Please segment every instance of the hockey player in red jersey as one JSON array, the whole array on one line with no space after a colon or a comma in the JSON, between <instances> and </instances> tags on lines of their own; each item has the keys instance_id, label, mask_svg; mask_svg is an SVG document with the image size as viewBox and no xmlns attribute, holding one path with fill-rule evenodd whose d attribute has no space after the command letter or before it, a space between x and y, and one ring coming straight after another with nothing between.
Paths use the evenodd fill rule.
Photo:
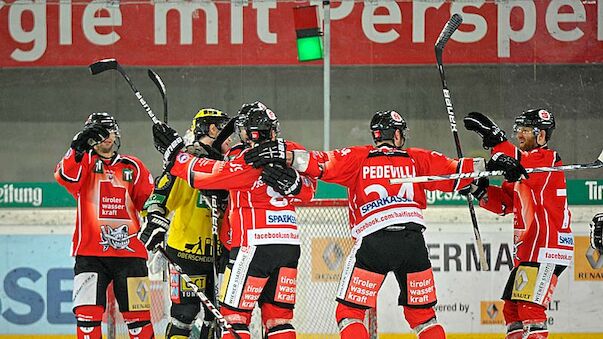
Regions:
<instances>
[{"instance_id":1,"label":"hockey player in red jersey","mask_svg":"<svg viewBox=\"0 0 603 339\"><path fill-rule=\"evenodd\" d=\"M146 265L147 251L136 235L140 228L138 213L153 190L153 178L143 163L134 156L118 154L120 143L119 128L114 118L106 112L91 114L85 123L84 129L74 137L70 148L55 169L54 178L77 199L77 215L71 253L75 257L73 299L73 308L77 321L77 338L100 339L102 335L101 323L106 304L106 291L109 283L113 282L114 293L119 305L119 309L127 324L130 337L143 339L154 338L150 315L150 287Z\"/></svg>"},{"instance_id":2,"label":"hockey player in red jersey","mask_svg":"<svg viewBox=\"0 0 603 339\"><path fill-rule=\"evenodd\" d=\"M549 172L545 173L532 173L529 177L517 182L503 182L502 186L490 186L486 179L481 179L473 186L474 196L480 198L480 206L498 214L504 215L510 213L514 213L514 266L503 293L504 305L503 311L507 328L507 339L536 339L548 337L546 309L550 301L559 276L571 262L573 255L573 237L570 225L571 215L568 208L565 176L563 172ZM490 148L494 158L504 155L517 159L525 168L562 165L561 159L558 153L546 146L555 127L555 119L549 111L540 108L525 111L515 119L514 131L519 145L518 149L508 141L503 131L490 119L481 113L473 112L464 118L464 124L467 129L475 132L482 137L484 148Z\"/></svg>"},{"instance_id":3,"label":"hockey player in red jersey","mask_svg":"<svg viewBox=\"0 0 603 339\"><path fill-rule=\"evenodd\" d=\"M238 142L231 147L226 154L227 160L233 160L243 152L248 146L248 140L245 129L248 114L250 110L258 108L263 104L256 100L255 102L243 104L237 115L235 122L235 138L238 138ZM220 261L218 266L221 282L225 272L228 261L230 251L232 247L231 233L232 232L229 220L229 214L237 212L232 209L230 204L228 204L221 225L219 237L222 247Z\"/></svg>"},{"instance_id":4,"label":"hockey player in red jersey","mask_svg":"<svg viewBox=\"0 0 603 339\"><path fill-rule=\"evenodd\" d=\"M483 169L484 160L465 158L458 160L450 159L437 152L415 148L403 148L407 130L406 122L396 111L379 111L374 114L370 126L375 146L371 145L347 147L329 152L286 151L288 164L299 171L312 177L346 186L348 190L351 233L356 243L346 262L338 288L336 318L342 338L357 339L370 337L363 323L366 310L376 306L378 292L388 272L394 272L400 288L398 303L403 306L405 318L418 337L424 339L445 338L444 328L437 322L433 306L437 303L433 273L423 235L426 225L423 215L426 204L425 190L454 191L468 184L468 180L414 184L410 183L391 185L389 179L427 175L439 175L473 171ZM263 146L266 151L256 158L245 158L250 162L283 161L278 152L269 151L278 145L274 143ZM508 171L518 170L516 166L509 166Z\"/></svg>"},{"instance_id":5,"label":"hockey player in red jersey","mask_svg":"<svg viewBox=\"0 0 603 339\"><path fill-rule=\"evenodd\" d=\"M228 162L203 159L195 159L184 153L173 154L171 149L178 149L178 134L166 125L155 125L154 136L158 148L164 149L164 159L170 163L172 174L187 180L194 187L204 189L229 189L229 218L231 229L231 246L230 259L220 293L223 297L220 311L242 338L250 338L249 326L254 306L259 303L262 312L262 321L270 338L281 339L295 338L295 330L292 323L296 294L297 265L300 253L300 243L295 211L292 202L296 200L309 201L313 196L316 183L302 176L295 170L271 165L261 168L254 168L245 162L244 155L249 149L244 150L240 155ZM245 127L251 147L276 138L278 133L278 121L273 111L261 105L249 112ZM299 145L288 141L286 145L292 149L302 149ZM232 338L231 334L225 332L222 338Z\"/></svg>"}]
</instances>

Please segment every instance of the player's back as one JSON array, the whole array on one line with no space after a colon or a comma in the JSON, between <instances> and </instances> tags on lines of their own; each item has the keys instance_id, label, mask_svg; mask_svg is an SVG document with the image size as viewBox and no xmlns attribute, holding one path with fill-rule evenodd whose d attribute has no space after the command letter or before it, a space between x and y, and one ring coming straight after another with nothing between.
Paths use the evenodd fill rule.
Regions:
<instances>
[{"instance_id":1,"label":"player's back","mask_svg":"<svg viewBox=\"0 0 603 339\"><path fill-rule=\"evenodd\" d=\"M385 227L396 224L414 223L425 226L422 210L426 207L425 189L451 191L469 183L466 179L458 182L389 184L391 179L428 175L450 174L459 171L473 171L473 162L470 158L459 161L448 158L438 152L416 148L400 149L386 145L378 146L367 145L350 147L328 152L314 152L313 157L322 166L322 180L337 183L348 187L350 215L350 223L353 237L362 237Z\"/></svg>"}]
</instances>

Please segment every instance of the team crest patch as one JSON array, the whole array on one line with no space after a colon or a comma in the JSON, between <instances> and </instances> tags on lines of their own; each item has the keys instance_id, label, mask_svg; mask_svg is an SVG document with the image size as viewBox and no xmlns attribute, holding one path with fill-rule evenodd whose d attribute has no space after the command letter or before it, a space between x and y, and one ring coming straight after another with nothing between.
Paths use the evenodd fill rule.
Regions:
<instances>
[{"instance_id":1,"label":"team crest patch","mask_svg":"<svg viewBox=\"0 0 603 339\"><path fill-rule=\"evenodd\" d=\"M540 110L538 113L539 117L544 120L550 120L551 116L549 112L545 110Z\"/></svg>"},{"instance_id":2,"label":"team crest patch","mask_svg":"<svg viewBox=\"0 0 603 339\"><path fill-rule=\"evenodd\" d=\"M177 161L180 163L184 163L188 161L190 157L191 156L187 153L180 153L177 158Z\"/></svg>"},{"instance_id":3,"label":"team crest patch","mask_svg":"<svg viewBox=\"0 0 603 339\"><path fill-rule=\"evenodd\" d=\"M131 238L136 236L136 233L129 235L128 232L128 225L123 224L116 228L112 228L108 225L101 225L101 241L98 243L103 246L103 251L107 251L111 247L117 250L127 250L131 252L135 251L129 247L130 241Z\"/></svg>"},{"instance_id":4,"label":"team crest patch","mask_svg":"<svg viewBox=\"0 0 603 339\"><path fill-rule=\"evenodd\" d=\"M277 118L275 114L272 110L268 109L265 109L266 112L268 116L271 120L276 120Z\"/></svg>"},{"instance_id":5,"label":"team crest patch","mask_svg":"<svg viewBox=\"0 0 603 339\"><path fill-rule=\"evenodd\" d=\"M127 182L132 182L133 180L133 170L131 169L123 169L122 174L122 179Z\"/></svg>"},{"instance_id":6,"label":"team crest patch","mask_svg":"<svg viewBox=\"0 0 603 339\"><path fill-rule=\"evenodd\" d=\"M392 111L391 114L392 119L397 122L401 122L402 120L402 118L398 112L394 111Z\"/></svg>"},{"instance_id":7,"label":"team crest patch","mask_svg":"<svg viewBox=\"0 0 603 339\"><path fill-rule=\"evenodd\" d=\"M96 163L95 161L94 170L93 168L94 173L103 173L103 164L102 160L98 159L97 159Z\"/></svg>"}]
</instances>

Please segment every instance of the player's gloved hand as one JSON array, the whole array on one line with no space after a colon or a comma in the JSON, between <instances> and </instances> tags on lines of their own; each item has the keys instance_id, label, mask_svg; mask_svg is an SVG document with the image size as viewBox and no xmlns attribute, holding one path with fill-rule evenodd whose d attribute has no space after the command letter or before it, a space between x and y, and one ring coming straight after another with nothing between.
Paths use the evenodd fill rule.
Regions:
<instances>
[{"instance_id":1,"label":"player's gloved hand","mask_svg":"<svg viewBox=\"0 0 603 339\"><path fill-rule=\"evenodd\" d=\"M510 182L515 182L520 180L523 178L529 178L528 174L524 167L516 159L499 152L500 153L495 153L486 165L486 170L491 171L503 170L505 179Z\"/></svg>"},{"instance_id":2,"label":"player's gloved hand","mask_svg":"<svg viewBox=\"0 0 603 339\"><path fill-rule=\"evenodd\" d=\"M76 151L76 161L80 161L84 153L86 152L96 145L100 143L109 137L110 133L106 128L99 124L92 124L87 126L80 132L75 135L73 139L70 147Z\"/></svg>"},{"instance_id":3,"label":"player's gloved hand","mask_svg":"<svg viewBox=\"0 0 603 339\"><path fill-rule=\"evenodd\" d=\"M184 141L175 130L168 125L164 123L153 124L153 132L154 146L159 152L163 154L164 165L168 168L170 163L171 164L176 156L184 146Z\"/></svg>"},{"instance_id":4,"label":"player's gloved hand","mask_svg":"<svg viewBox=\"0 0 603 339\"><path fill-rule=\"evenodd\" d=\"M167 265L167 260L162 253L158 251L154 251L154 252L149 253L149 258L148 263L147 265L149 269L149 273L154 274L158 274L162 272Z\"/></svg>"},{"instance_id":5,"label":"player's gloved hand","mask_svg":"<svg viewBox=\"0 0 603 339\"><path fill-rule=\"evenodd\" d=\"M502 142L507 140L504 132L488 117L478 112L471 112L463 119L464 125L467 130L476 132L482 139L483 143L483 147L487 149L493 147Z\"/></svg>"},{"instance_id":6,"label":"player's gloved hand","mask_svg":"<svg viewBox=\"0 0 603 339\"><path fill-rule=\"evenodd\" d=\"M143 242L148 251L154 250L156 246L160 244L164 241L167 230L169 227L169 220L165 218L165 217L158 213L149 213L147 216L147 222L143 224L142 230L138 233L138 239Z\"/></svg>"},{"instance_id":7,"label":"player's gloved hand","mask_svg":"<svg viewBox=\"0 0 603 339\"><path fill-rule=\"evenodd\" d=\"M302 186L301 178L298 172L292 168L284 166L278 163L271 163L264 166L261 176L261 180L283 196L290 195L296 195L300 193Z\"/></svg>"},{"instance_id":8,"label":"player's gloved hand","mask_svg":"<svg viewBox=\"0 0 603 339\"><path fill-rule=\"evenodd\" d=\"M478 200L480 200L483 198L487 198L487 189L489 185L489 177L483 177L475 180L470 184L459 190L459 194L466 196L470 193Z\"/></svg>"},{"instance_id":9,"label":"player's gloved hand","mask_svg":"<svg viewBox=\"0 0 603 339\"><path fill-rule=\"evenodd\" d=\"M593 218L590 224L590 243L592 248L598 250L603 256L603 213L597 213Z\"/></svg>"},{"instance_id":10,"label":"player's gloved hand","mask_svg":"<svg viewBox=\"0 0 603 339\"><path fill-rule=\"evenodd\" d=\"M251 164L255 168L262 167L269 163L277 163L284 166L286 163L286 145L284 140L279 138L274 141L267 141L256 145L245 153L244 158L247 164Z\"/></svg>"}]
</instances>

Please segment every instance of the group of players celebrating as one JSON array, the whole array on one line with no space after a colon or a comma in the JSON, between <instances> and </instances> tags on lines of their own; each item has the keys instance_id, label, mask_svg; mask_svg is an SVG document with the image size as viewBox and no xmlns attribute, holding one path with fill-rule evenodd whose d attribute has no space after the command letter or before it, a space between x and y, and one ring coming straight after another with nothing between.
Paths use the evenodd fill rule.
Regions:
<instances>
[{"instance_id":1,"label":"group of players celebrating","mask_svg":"<svg viewBox=\"0 0 603 339\"><path fill-rule=\"evenodd\" d=\"M300 240L294 203L312 200L318 179L348 187L350 235L356 240L343 268L337 294L336 320L342 338L369 338L364 322L366 310L376 306L378 292L388 272L393 272L400 288L398 302L403 308L403 316L419 338L445 338L444 328L437 320L434 307L437 301L433 272L423 234L427 225L422 212L427 207L425 190L455 191L478 198L480 206L499 214L514 213L514 265L503 293L507 339L548 337L546 310L558 279L573 257L573 241L564 172L527 173L525 168L561 165L560 155L546 146L556 125L553 115L545 109L529 109L517 117L513 128L519 147L508 142L505 132L485 115L474 112L463 119L466 129L477 133L493 156L486 162L483 158L451 159L436 151L404 147L408 131L406 120L396 111L376 111L369 124L374 145L353 146L329 151L309 151L297 143L280 138L277 114L260 102L244 104L234 119L235 137L240 142L231 147L232 139L217 143L230 118L220 110L206 108L199 110L184 138L165 123L153 125L154 144L163 155L165 171L155 180L138 158L118 153L121 138L116 120L108 113L92 113L55 170L55 177L79 202L72 251L75 261L73 310L76 316L78 338L100 338L108 284L112 282L119 308L128 326L130 338L153 338L149 297L140 291L148 287L147 252L165 244L166 252L211 300L218 299L219 311L240 338L250 338L251 311L259 305L265 338L286 339L297 337L293 321ZM188 338L203 308L197 297L182 280L179 270L170 270L171 317L166 333L167 338ZM506 178L501 186L491 185L487 178L417 183L389 184L392 178L477 172L485 170L503 170ZM211 312L204 311L201 338L236 338L231 332L218 333ZM602 251L603 213L594 217L591 226L592 246ZM140 212L146 213L146 222L139 223Z\"/></svg>"}]
</instances>

